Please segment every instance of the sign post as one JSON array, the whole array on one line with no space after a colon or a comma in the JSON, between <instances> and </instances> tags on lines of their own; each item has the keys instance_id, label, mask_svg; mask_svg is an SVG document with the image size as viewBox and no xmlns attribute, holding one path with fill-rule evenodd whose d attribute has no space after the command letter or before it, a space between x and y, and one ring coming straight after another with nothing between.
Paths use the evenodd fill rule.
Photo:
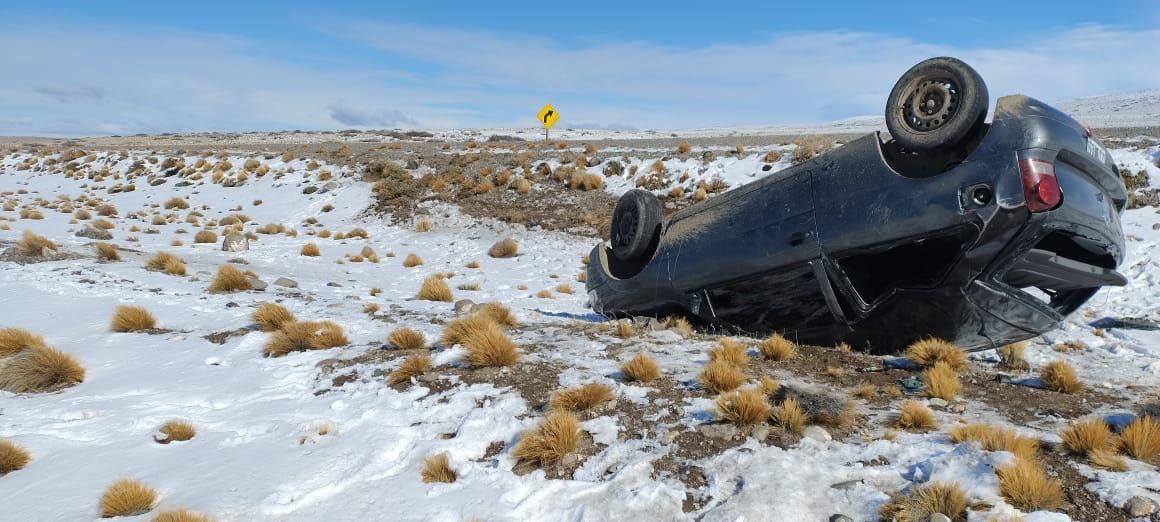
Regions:
<instances>
[{"instance_id":1,"label":"sign post","mask_svg":"<svg viewBox=\"0 0 1160 522\"><path fill-rule=\"evenodd\" d=\"M549 141L549 129L559 120L560 116L551 104L547 104L537 113L537 119L544 128L545 138L545 142Z\"/></svg>"}]
</instances>

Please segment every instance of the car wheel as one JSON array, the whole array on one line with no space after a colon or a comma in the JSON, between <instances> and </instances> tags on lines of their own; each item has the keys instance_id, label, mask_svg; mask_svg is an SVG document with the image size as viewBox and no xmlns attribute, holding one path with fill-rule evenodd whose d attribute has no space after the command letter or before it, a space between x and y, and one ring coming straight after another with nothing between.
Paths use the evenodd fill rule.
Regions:
<instances>
[{"instance_id":1,"label":"car wheel","mask_svg":"<svg viewBox=\"0 0 1160 522\"><path fill-rule=\"evenodd\" d=\"M954 58L939 57L922 61L911 68L897 81L888 98L885 116L887 127L891 135L903 148L919 152L951 149L965 142L982 128L988 109L988 91L980 75L966 63Z\"/></svg>"},{"instance_id":2,"label":"car wheel","mask_svg":"<svg viewBox=\"0 0 1160 522\"><path fill-rule=\"evenodd\" d=\"M621 196L615 208L611 222L610 241L613 252L617 258L627 261L641 259L648 255L660 228L661 222L661 207L658 199L653 193L638 189L633 189Z\"/></svg>"}]
</instances>

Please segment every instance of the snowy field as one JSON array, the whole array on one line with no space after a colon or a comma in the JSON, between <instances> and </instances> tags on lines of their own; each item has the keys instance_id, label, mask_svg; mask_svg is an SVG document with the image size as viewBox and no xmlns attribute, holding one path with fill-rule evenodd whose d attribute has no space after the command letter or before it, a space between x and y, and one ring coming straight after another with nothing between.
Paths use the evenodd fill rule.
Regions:
<instances>
[{"instance_id":1,"label":"snowy field","mask_svg":"<svg viewBox=\"0 0 1160 522\"><path fill-rule=\"evenodd\" d=\"M154 510L125 520L151 520L160 512L184 507L223 520L828 520L835 514L872 521L889 499L930 481L958 482L971 501L970 520L1014 519L1024 514L1001 494L994 468L1012 460L1011 453L951 441L947 431L958 422L988 422L1055 445L1070 418L1041 415L1030 421L1009 416L1000 400L966 399L960 408L933 406L940 427L924 434L892 430L889 424L902 399L854 399L859 423L847 430L806 430L806 436L775 444L776 435L706 435L719 427L713 397L696 382L718 337L657 327L620 335L587 308L580 272L594 239L461 215L453 205L428 200L419 206L427 222L395 222L365 213L373 194L354 169L283 156L175 157L167 170L165 154L98 152L61 161L60 154L13 153L0 160L0 252L12 247L27 230L56 242L56 257L49 260L0 259L0 327L25 328L78 360L86 372L82 383L47 393L0 393L0 437L25 448L32 458L24 468L0 477L0 520L98 520L100 494L116 479L132 477L158 491ZM1057 330L1029 343L1026 359L1035 370L1054 360L1066 360L1101 400L1090 413L1119 416L1157 397L1160 386L1160 331L1091 326L1101 318L1160 318L1160 213L1147 206L1124 214L1129 286L1103 290ZM458 315L452 303L415 298L425 278L445 272L455 299L507 304L520 323L508 333L522 355L517 366L479 370L469 363L463 346L438 343L443 327ZM609 404L581 413L581 447L558 466L526 467L511 449L545 418L544 400L552 390L601 382L616 396ZM264 358L262 350L273 334L251 327L254 308L261 303L279 303L301 320L330 320L342 326L348 341L337 347ZM793 145L773 148L781 157L766 163L763 152L702 162L700 156L665 160L665 171L690 175L654 188L658 193L720 178L731 188L789 166ZM1063 463L1090 481L1080 486L1118 511L1134 496L1160 502L1160 473L1152 463L1128 458L1127 470L1113 473L1070 458ZM386 340L400 326L418 330L428 339L432 368L407 383L389 386L385 377L405 360ZM763 375L803 388L845 389L858 383L856 374L835 380L764 363L746 374L753 384ZM275 223L282 232L254 234L247 251L222 252L223 218L240 212L248 216L247 233ZM206 291L220 265L253 271L265 289L218 294ZM117 305L143 306L157 318L156 328L136 333L111 333L110 320ZM1160 149L1112 150L1117 162L1148 173L1154 188L1160 181ZM75 234L100 218L106 220L121 261L99 261L92 240ZM629 382L619 365L640 352L652 356L664 376L654 383ZM425 458L445 452L458 477L452 484L420 481ZM191 441L155 443L159 426L170 420L186 420L198 429ZM146 261L160 251L184 260L186 276L145 269ZM505 237L519 243L517 257L489 257L488 248ZM616 195L636 184L627 177L608 177L604 189ZM970 356L979 372L994 372L994 351ZM117 216L102 216L79 197L117 207ZM660 154L626 162L645 175ZM194 234L206 227L218 231L216 242L194 243ZM1067 515L1042 511L1024 520L1068 520ZM317 243L321 256L300 255L305 243ZM409 253L423 258L419 266L403 266ZM756 339L740 339L757 359ZM176 196L190 208L164 208ZM367 237L335 238L361 228ZM203 159L212 167L184 169ZM74 220L82 207L93 216Z\"/></svg>"}]
</instances>

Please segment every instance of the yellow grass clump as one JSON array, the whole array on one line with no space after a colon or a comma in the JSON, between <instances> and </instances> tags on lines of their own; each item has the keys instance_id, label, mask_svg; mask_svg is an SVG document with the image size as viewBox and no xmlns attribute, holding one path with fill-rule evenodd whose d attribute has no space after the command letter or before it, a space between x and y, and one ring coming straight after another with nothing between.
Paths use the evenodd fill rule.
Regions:
<instances>
[{"instance_id":1,"label":"yellow grass clump","mask_svg":"<svg viewBox=\"0 0 1160 522\"><path fill-rule=\"evenodd\" d=\"M692 150L692 145L687 141L683 141L677 145L677 154L687 154Z\"/></svg>"},{"instance_id":2,"label":"yellow grass clump","mask_svg":"<svg viewBox=\"0 0 1160 522\"><path fill-rule=\"evenodd\" d=\"M391 332L388 337L388 343L393 347L404 350L414 350L421 349L426 347L426 339L422 333L406 327L401 327Z\"/></svg>"},{"instance_id":3,"label":"yellow grass clump","mask_svg":"<svg viewBox=\"0 0 1160 522\"><path fill-rule=\"evenodd\" d=\"M284 324L281 329L272 334L263 348L263 354L268 357L274 357L283 356L295 351L304 351L331 348L349 344L349 340L345 335L341 326L331 321L298 321Z\"/></svg>"},{"instance_id":4,"label":"yellow grass clump","mask_svg":"<svg viewBox=\"0 0 1160 522\"><path fill-rule=\"evenodd\" d=\"M102 261L113 262L121 260L119 253L115 247L108 243L99 242L94 244L95 251L98 259Z\"/></svg>"},{"instance_id":5,"label":"yellow grass clump","mask_svg":"<svg viewBox=\"0 0 1160 522\"><path fill-rule=\"evenodd\" d=\"M45 340L40 336L22 328L0 328L0 357L5 357L13 355L33 346L46 346Z\"/></svg>"},{"instance_id":6,"label":"yellow grass clump","mask_svg":"<svg viewBox=\"0 0 1160 522\"><path fill-rule=\"evenodd\" d=\"M668 325L668 329L674 331L684 338L687 338L691 336L695 333L690 321L684 317L671 317L665 320Z\"/></svg>"},{"instance_id":7,"label":"yellow grass clump","mask_svg":"<svg viewBox=\"0 0 1160 522\"><path fill-rule=\"evenodd\" d=\"M928 407L916 401L908 400L901 405L900 411L893 423L893 427L907 431L918 432L928 432L938 428L938 424L934 414Z\"/></svg>"},{"instance_id":8,"label":"yellow grass clump","mask_svg":"<svg viewBox=\"0 0 1160 522\"><path fill-rule=\"evenodd\" d=\"M164 202L164 208L168 210L177 209L184 210L190 207L189 203L184 199L180 197L174 197Z\"/></svg>"},{"instance_id":9,"label":"yellow grass clump","mask_svg":"<svg viewBox=\"0 0 1160 522\"><path fill-rule=\"evenodd\" d=\"M775 333L763 340L759 346L760 351L766 359L777 361L783 361L792 357L797 351L797 345L792 341L779 334Z\"/></svg>"},{"instance_id":10,"label":"yellow grass clump","mask_svg":"<svg viewBox=\"0 0 1160 522\"><path fill-rule=\"evenodd\" d=\"M716 415L720 419L738 426L749 427L765 422L770 416L772 409L760 389L748 389L730 392L720 395L715 402Z\"/></svg>"},{"instance_id":11,"label":"yellow grass clump","mask_svg":"<svg viewBox=\"0 0 1160 522\"><path fill-rule=\"evenodd\" d=\"M1042 369L1040 377L1045 387L1050 390L1067 394L1074 394L1082 391L1084 384L1078 379L1072 366L1066 362L1061 360L1057 360L1049 363Z\"/></svg>"},{"instance_id":12,"label":"yellow grass clump","mask_svg":"<svg viewBox=\"0 0 1160 522\"><path fill-rule=\"evenodd\" d=\"M421 265L423 264L423 260L418 256L412 253L407 255L403 262L403 266L409 268Z\"/></svg>"},{"instance_id":13,"label":"yellow grass clump","mask_svg":"<svg viewBox=\"0 0 1160 522\"><path fill-rule=\"evenodd\" d=\"M1059 507L1063 501L1063 492L1059 481L1049 478L1041 464L1033 460L1022 458L1015 458L1011 462L994 468L998 477L1001 495L1011 504L1022 511L1029 512L1041 510L1051 510Z\"/></svg>"},{"instance_id":14,"label":"yellow grass clump","mask_svg":"<svg viewBox=\"0 0 1160 522\"><path fill-rule=\"evenodd\" d=\"M1000 360L999 366L1005 369L1016 371L1025 371L1031 368L1025 358L1026 342L1019 342L1011 344L1005 345L997 349Z\"/></svg>"},{"instance_id":15,"label":"yellow grass clump","mask_svg":"<svg viewBox=\"0 0 1160 522\"><path fill-rule=\"evenodd\" d=\"M164 272L171 275L184 276L187 271L186 266L182 260L176 256L172 254L164 252L159 252L148 260L145 265L148 270Z\"/></svg>"},{"instance_id":16,"label":"yellow grass clump","mask_svg":"<svg viewBox=\"0 0 1160 522\"><path fill-rule=\"evenodd\" d=\"M14 393L28 393L47 392L71 386L84 381L85 370L71 355L43 345L33 345L26 348L10 358L0 370L0 389Z\"/></svg>"},{"instance_id":17,"label":"yellow grass clump","mask_svg":"<svg viewBox=\"0 0 1160 522\"><path fill-rule=\"evenodd\" d=\"M100 500L100 508L101 516L105 518L132 516L140 515L151 511L155 506L157 495L155 490L133 479L122 479L115 482L106 489Z\"/></svg>"},{"instance_id":18,"label":"yellow grass clump","mask_svg":"<svg viewBox=\"0 0 1160 522\"><path fill-rule=\"evenodd\" d=\"M194 243L203 244L216 243L217 239L217 235L214 231L208 230L200 230L195 234L194 239Z\"/></svg>"},{"instance_id":19,"label":"yellow grass clump","mask_svg":"<svg viewBox=\"0 0 1160 522\"><path fill-rule=\"evenodd\" d=\"M16 252L21 255L32 257L44 257L58 249L57 245L52 241L44 237L26 230L23 233L21 240L16 243Z\"/></svg>"},{"instance_id":20,"label":"yellow grass clump","mask_svg":"<svg viewBox=\"0 0 1160 522\"><path fill-rule=\"evenodd\" d=\"M275 331L281 329L284 325L295 321L295 317L289 310L282 306L274 303L261 303L252 313L251 318L256 325L260 326L263 331Z\"/></svg>"},{"instance_id":21,"label":"yellow grass clump","mask_svg":"<svg viewBox=\"0 0 1160 522\"><path fill-rule=\"evenodd\" d=\"M434 229L434 224L430 220L426 218L422 218L417 221L415 227L416 232L424 233L430 231Z\"/></svg>"},{"instance_id":22,"label":"yellow grass clump","mask_svg":"<svg viewBox=\"0 0 1160 522\"><path fill-rule=\"evenodd\" d=\"M423 467L421 473L421 478L424 483L453 483L457 478L457 474L454 469L450 466L448 456L445 452L427 457L424 461Z\"/></svg>"},{"instance_id":23,"label":"yellow grass clump","mask_svg":"<svg viewBox=\"0 0 1160 522\"><path fill-rule=\"evenodd\" d=\"M212 293L224 293L250 290L252 287L250 282L245 273L231 265L227 264L219 267L207 290Z\"/></svg>"},{"instance_id":24,"label":"yellow grass clump","mask_svg":"<svg viewBox=\"0 0 1160 522\"><path fill-rule=\"evenodd\" d=\"M927 394L931 397L938 398L949 401L953 400L957 396L961 389L961 384L957 375L950 365L940 361L922 373L922 381L926 386Z\"/></svg>"},{"instance_id":25,"label":"yellow grass clump","mask_svg":"<svg viewBox=\"0 0 1160 522\"><path fill-rule=\"evenodd\" d=\"M463 341L463 345L467 352L467 358L472 365L479 367L509 366L516 363L521 356L515 345L499 326L488 319L482 326L468 333L467 337Z\"/></svg>"},{"instance_id":26,"label":"yellow grass clump","mask_svg":"<svg viewBox=\"0 0 1160 522\"><path fill-rule=\"evenodd\" d=\"M1136 418L1121 431L1118 438L1118 447L1125 453L1137 459L1147 461L1154 461L1160 457L1160 423L1150 416L1145 415Z\"/></svg>"},{"instance_id":27,"label":"yellow grass clump","mask_svg":"<svg viewBox=\"0 0 1160 522\"><path fill-rule=\"evenodd\" d=\"M549 402L549 408L554 409L562 409L572 411L581 411L589 409L614 398L614 394L609 386L599 383L590 383L581 386L555 392Z\"/></svg>"},{"instance_id":28,"label":"yellow grass clump","mask_svg":"<svg viewBox=\"0 0 1160 522\"><path fill-rule=\"evenodd\" d=\"M905 351L903 355L923 368L930 368L941 362L945 364L955 373L965 370L967 366L967 357L965 352L957 346L943 340L934 338L927 338L912 343Z\"/></svg>"},{"instance_id":29,"label":"yellow grass clump","mask_svg":"<svg viewBox=\"0 0 1160 522\"><path fill-rule=\"evenodd\" d=\"M512 238L506 238L497 242L490 247L488 251L488 256L495 258L508 258L513 257L518 254L518 245Z\"/></svg>"},{"instance_id":30,"label":"yellow grass clump","mask_svg":"<svg viewBox=\"0 0 1160 522\"><path fill-rule=\"evenodd\" d=\"M733 390L745 382L745 375L738 367L723 360L711 360L704 368L698 377L699 383L707 390L713 393L721 393Z\"/></svg>"},{"instance_id":31,"label":"yellow grass clump","mask_svg":"<svg viewBox=\"0 0 1160 522\"><path fill-rule=\"evenodd\" d=\"M636 331L632 321L627 319L623 319L616 322L614 332L618 337L627 338L635 335Z\"/></svg>"},{"instance_id":32,"label":"yellow grass clump","mask_svg":"<svg viewBox=\"0 0 1160 522\"><path fill-rule=\"evenodd\" d=\"M1094 450L1087 454L1088 460L1090 464L1096 467L1112 471L1121 472L1128 471L1127 460L1112 449L1099 449Z\"/></svg>"},{"instance_id":33,"label":"yellow grass clump","mask_svg":"<svg viewBox=\"0 0 1160 522\"><path fill-rule=\"evenodd\" d=\"M302 246L300 251L300 255L310 257L316 257L320 256L320 249L318 245L314 243L307 243Z\"/></svg>"},{"instance_id":34,"label":"yellow grass clump","mask_svg":"<svg viewBox=\"0 0 1160 522\"><path fill-rule=\"evenodd\" d=\"M148 310L142 307L136 306L120 305L115 308L110 324L110 330L114 332L137 332L150 330L156 328L156 320Z\"/></svg>"},{"instance_id":35,"label":"yellow grass clump","mask_svg":"<svg viewBox=\"0 0 1160 522\"><path fill-rule=\"evenodd\" d=\"M1092 417L1073 422L1060 434L1064 446L1073 452L1082 455L1087 455L1094 451L1111 449L1114 445L1114 435L1102 418Z\"/></svg>"},{"instance_id":36,"label":"yellow grass clump","mask_svg":"<svg viewBox=\"0 0 1160 522\"><path fill-rule=\"evenodd\" d=\"M739 368L745 367L749 362L749 357L746 351L746 347L741 343L729 338L724 338L719 340L719 344L708 351L709 361L715 361L720 360Z\"/></svg>"},{"instance_id":37,"label":"yellow grass clump","mask_svg":"<svg viewBox=\"0 0 1160 522\"><path fill-rule=\"evenodd\" d=\"M896 497L882 507L879 514L883 520L889 520L897 522L927 522L933 514L940 513L947 516L951 520L965 520L969 499L958 483L950 482L931 481L914 489L911 493L905 496Z\"/></svg>"},{"instance_id":38,"label":"yellow grass clump","mask_svg":"<svg viewBox=\"0 0 1160 522\"><path fill-rule=\"evenodd\" d=\"M650 382L660 377L660 371L659 367L653 359L644 353L639 353L621 365L620 368L626 379L635 382Z\"/></svg>"},{"instance_id":39,"label":"yellow grass clump","mask_svg":"<svg viewBox=\"0 0 1160 522\"><path fill-rule=\"evenodd\" d=\"M452 346L457 344L461 344L472 334L486 327L487 324L495 322L488 317L481 314L474 314L450 320L445 326L440 338L441 345Z\"/></svg>"},{"instance_id":40,"label":"yellow grass clump","mask_svg":"<svg viewBox=\"0 0 1160 522\"><path fill-rule=\"evenodd\" d=\"M159 443L164 444L168 444L172 442L181 442L191 440L196 434L196 428L190 423L185 421L171 420L163 424L154 435L154 440Z\"/></svg>"},{"instance_id":41,"label":"yellow grass clump","mask_svg":"<svg viewBox=\"0 0 1160 522\"><path fill-rule=\"evenodd\" d=\"M515 328L519 323L515 316L508 307L500 303L484 303L476 307L475 313L488 318L492 321L504 328Z\"/></svg>"},{"instance_id":42,"label":"yellow grass clump","mask_svg":"<svg viewBox=\"0 0 1160 522\"><path fill-rule=\"evenodd\" d=\"M788 432L799 435L803 432L808 421L808 417L802 409L798 402L792 398L787 398L781 405L773 409L771 416L774 421L783 429Z\"/></svg>"},{"instance_id":43,"label":"yellow grass clump","mask_svg":"<svg viewBox=\"0 0 1160 522\"><path fill-rule=\"evenodd\" d=\"M450 288L445 281L440 275L436 274L425 278L420 289L415 297L422 300L450 302L454 299Z\"/></svg>"},{"instance_id":44,"label":"yellow grass clump","mask_svg":"<svg viewBox=\"0 0 1160 522\"><path fill-rule=\"evenodd\" d=\"M984 450L993 451L1005 451L1013 454L1020 459L1034 460L1038 458L1039 441L1033 438L1022 436L1010 430L981 423L970 423L957 426L949 430L948 435L952 442L958 443L972 441L979 443Z\"/></svg>"},{"instance_id":45,"label":"yellow grass clump","mask_svg":"<svg viewBox=\"0 0 1160 522\"><path fill-rule=\"evenodd\" d=\"M429 355L424 353L419 353L406 358L400 365L400 366L389 374L388 379L389 384L396 385L410 381L414 377L421 375L431 368L431 359Z\"/></svg>"},{"instance_id":46,"label":"yellow grass clump","mask_svg":"<svg viewBox=\"0 0 1160 522\"><path fill-rule=\"evenodd\" d=\"M563 410L551 410L537 428L521 435L520 440L513 449L513 455L521 461L542 465L558 462L566 455L575 450L579 440L579 422L573 413Z\"/></svg>"},{"instance_id":47,"label":"yellow grass clump","mask_svg":"<svg viewBox=\"0 0 1160 522\"><path fill-rule=\"evenodd\" d=\"M31 457L27 450L6 439L0 439L0 477L23 468L31 461Z\"/></svg>"}]
</instances>

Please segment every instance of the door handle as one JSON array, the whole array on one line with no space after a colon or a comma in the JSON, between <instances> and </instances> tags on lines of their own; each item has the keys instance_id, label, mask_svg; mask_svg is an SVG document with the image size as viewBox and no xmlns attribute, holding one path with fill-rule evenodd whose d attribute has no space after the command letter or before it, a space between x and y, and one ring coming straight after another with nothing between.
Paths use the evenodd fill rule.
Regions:
<instances>
[{"instance_id":1,"label":"door handle","mask_svg":"<svg viewBox=\"0 0 1160 522\"><path fill-rule=\"evenodd\" d=\"M803 243L811 237L811 233L807 231L799 231L791 233L787 236L786 240L789 245L793 246L797 246Z\"/></svg>"}]
</instances>

